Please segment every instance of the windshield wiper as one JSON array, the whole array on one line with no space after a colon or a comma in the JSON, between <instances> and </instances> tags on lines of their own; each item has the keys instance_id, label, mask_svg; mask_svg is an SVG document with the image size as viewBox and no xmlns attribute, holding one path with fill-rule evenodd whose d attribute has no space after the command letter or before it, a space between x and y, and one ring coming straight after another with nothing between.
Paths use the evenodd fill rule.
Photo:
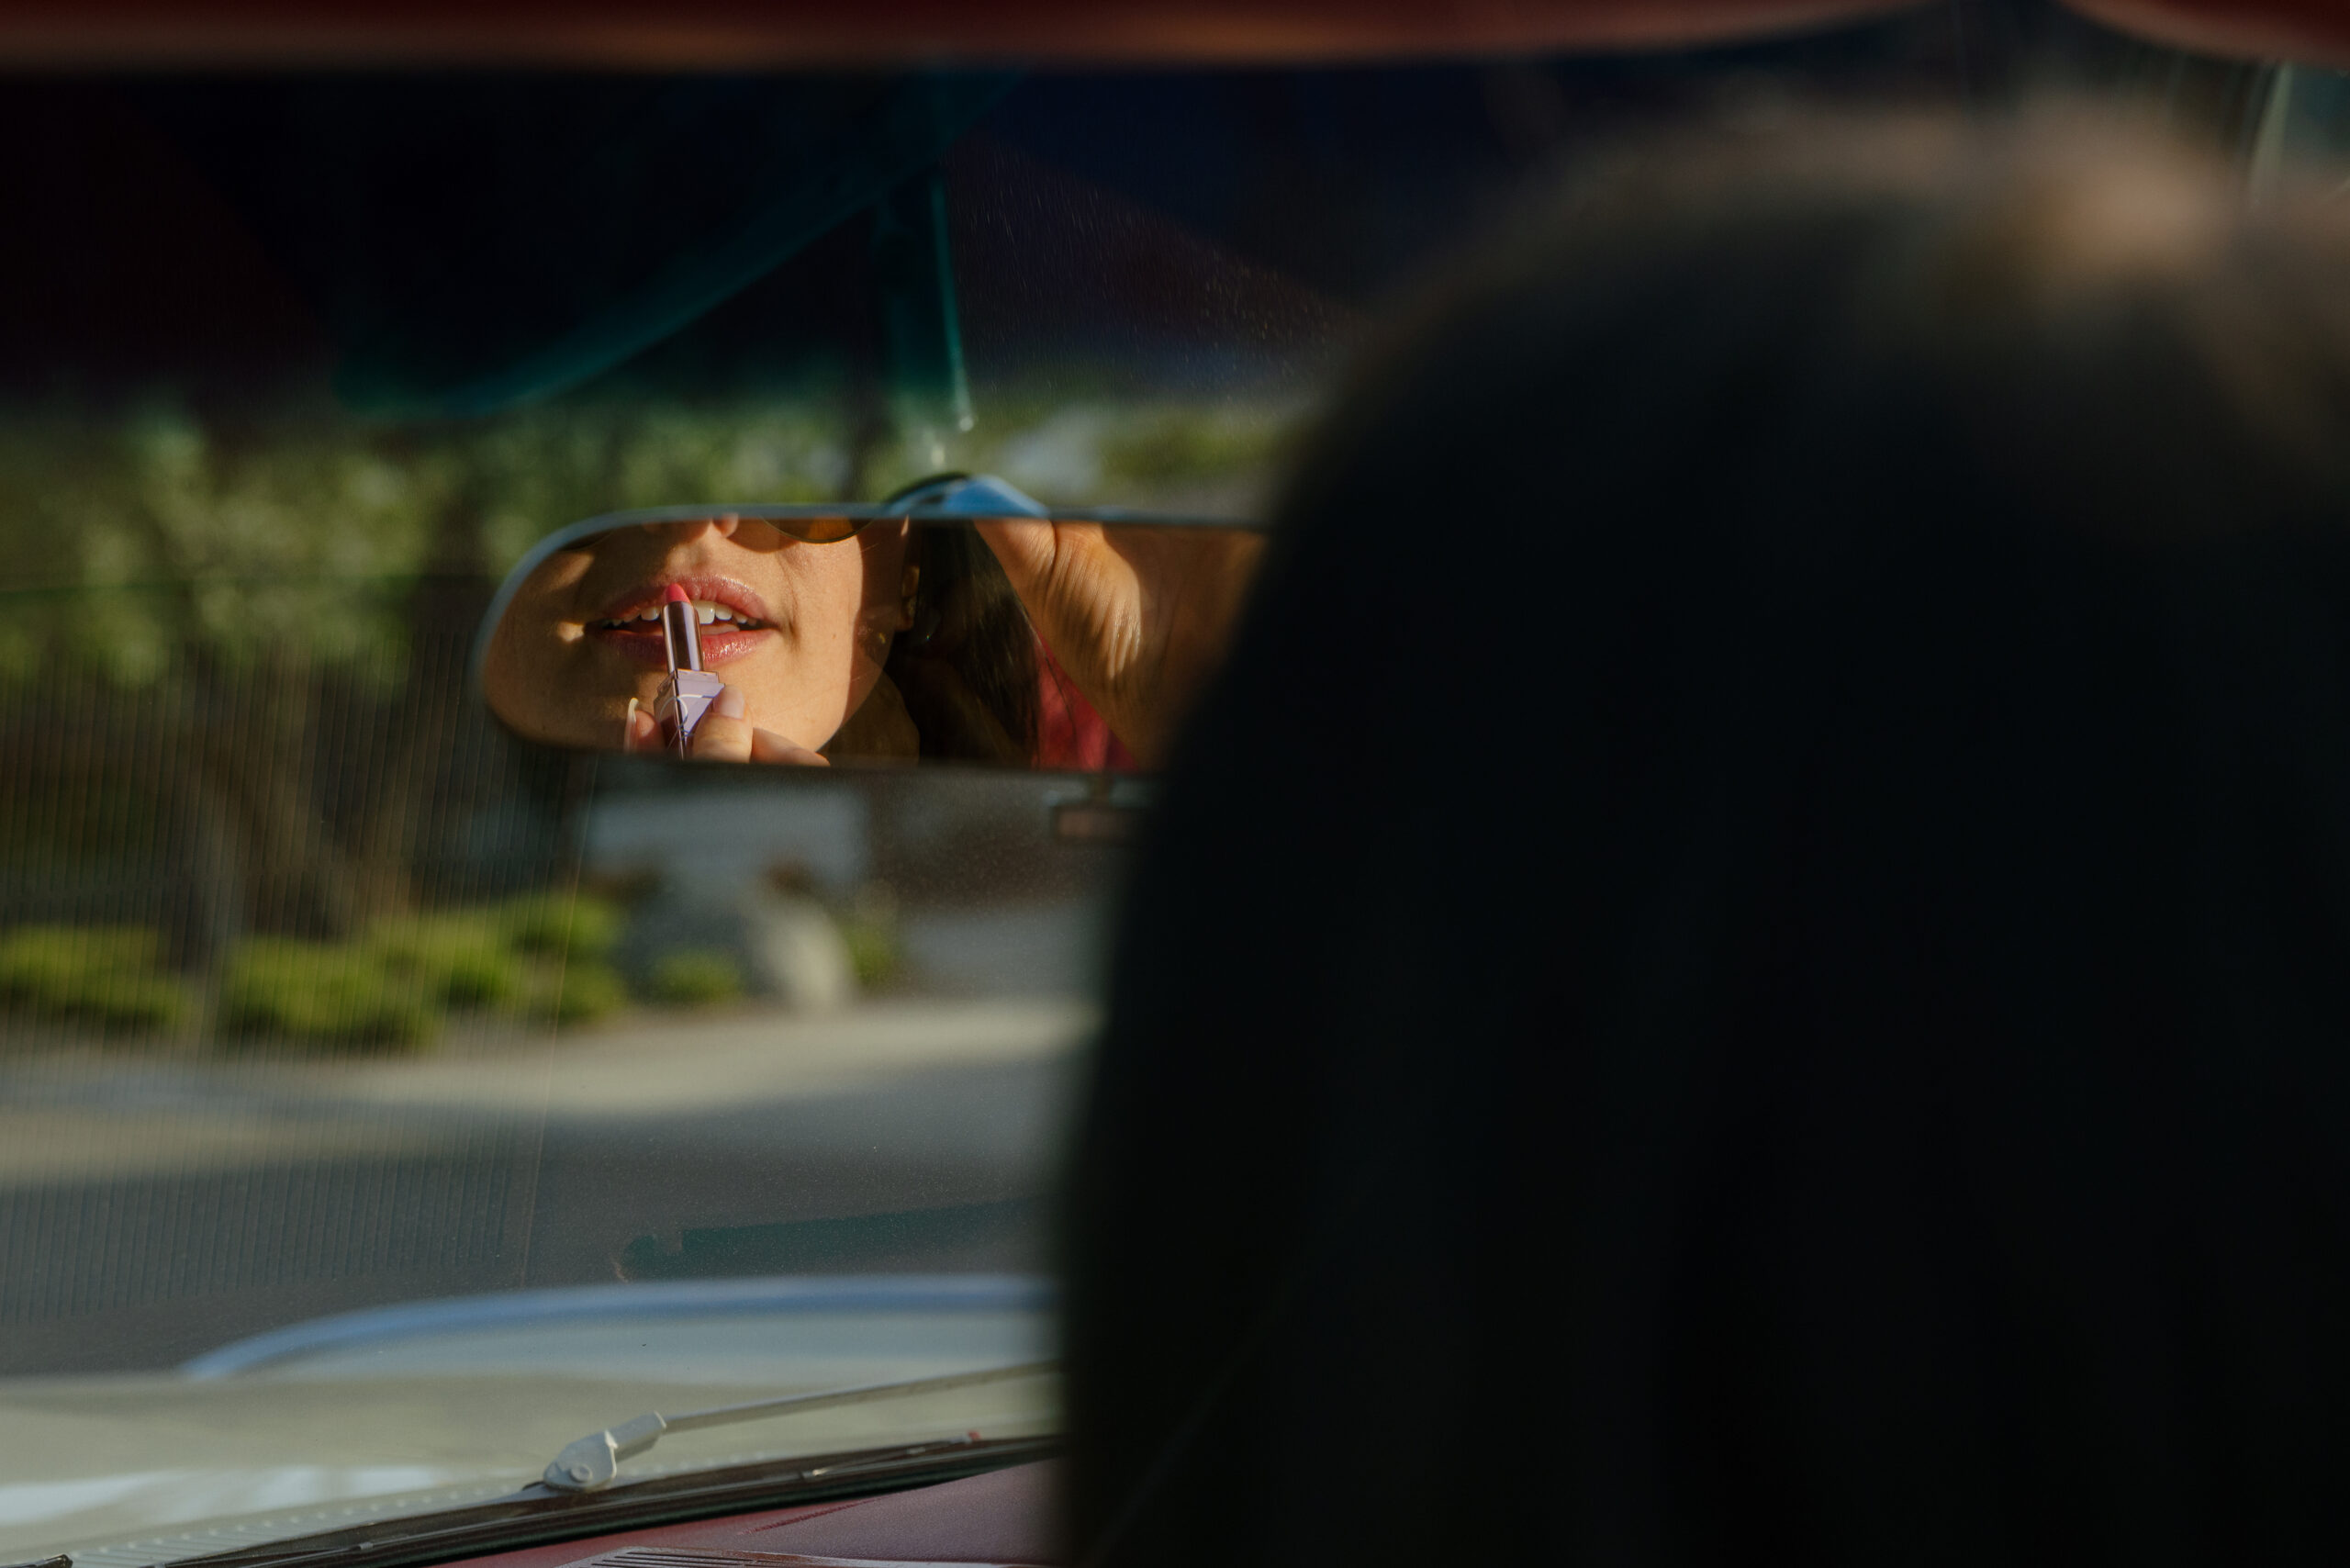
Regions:
<instances>
[{"instance_id":1,"label":"windshield wiper","mask_svg":"<svg viewBox=\"0 0 2350 1568\"><path fill-rule=\"evenodd\" d=\"M699 1518L920 1487L1054 1456L1060 1442L1054 1437L975 1439L966 1437L946 1441L813 1455L645 1478L588 1495L556 1493L534 1483L503 1497L412 1516L375 1517L318 1532L211 1552L149 1560L170 1568L422 1568L543 1544Z\"/></svg>"},{"instance_id":2,"label":"windshield wiper","mask_svg":"<svg viewBox=\"0 0 2350 1568\"><path fill-rule=\"evenodd\" d=\"M594 1491L612 1484L620 1461L650 1450L665 1433L735 1424L816 1409L931 1392L952 1390L1056 1371L1058 1362L1048 1360L952 1374L795 1395L666 1416L654 1411L577 1439L565 1447L544 1471L543 1483L552 1489L571 1493Z\"/></svg>"}]
</instances>

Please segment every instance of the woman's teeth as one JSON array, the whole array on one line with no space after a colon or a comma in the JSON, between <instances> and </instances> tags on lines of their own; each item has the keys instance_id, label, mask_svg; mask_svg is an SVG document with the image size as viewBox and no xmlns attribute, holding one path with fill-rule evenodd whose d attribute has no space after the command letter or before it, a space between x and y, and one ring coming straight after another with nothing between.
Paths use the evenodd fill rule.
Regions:
<instances>
[{"instance_id":1,"label":"woman's teeth","mask_svg":"<svg viewBox=\"0 0 2350 1568\"><path fill-rule=\"evenodd\" d=\"M696 600L692 602L699 625L707 627L716 622L726 622L734 630L761 630L766 626L763 622L728 607L706 601ZM599 629L621 630L634 623L647 623L657 629L663 613L658 604L637 612L634 616L598 622Z\"/></svg>"}]
</instances>

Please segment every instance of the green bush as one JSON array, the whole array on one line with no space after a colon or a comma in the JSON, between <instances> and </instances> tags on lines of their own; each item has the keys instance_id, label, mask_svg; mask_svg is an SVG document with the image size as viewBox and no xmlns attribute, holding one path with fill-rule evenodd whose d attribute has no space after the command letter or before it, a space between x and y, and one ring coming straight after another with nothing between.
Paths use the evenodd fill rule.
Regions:
<instances>
[{"instance_id":1,"label":"green bush","mask_svg":"<svg viewBox=\"0 0 2350 1568\"><path fill-rule=\"evenodd\" d=\"M559 991L550 986L552 1013L557 1024L590 1023L623 1010L629 1003L628 989L620 974L603 962L575 960L563 968L559 979Z\"/></svg>"},{"instance_id":2,"label":"green bush","mask_svg":"<svg viewBox=\"0 0 2350 1568\"><path fill-rule=\"evenodd\" d=\"M848 951L852 969L860 987L868 989L882 984L895 975L902 959L894 924L887 921L853 916L840 924L841 934Z\"/></svg>"},{"instance_id":3,"label":"green bush","mask_svg":"<svg viewBox=\"0 0 2350 1568\"><path fill-rule=\"evenodd\" d=\"M446 1007L470 1009L496 1007L520 999L526 983L522 962L509 946L510 938L503 924L491 916L466 913L417 916L380 924L370 933L366 944L389 972L404 980L420 997Z\"/></svg>"},{"instance_id":4,"label":"green bush","mask_svg":"<svg viewBox=\"0 0 2350 1568\"><path fill-rule=\"evenodd\" d=\"M733 957L716 950L683 949L666 954L655 964L650 978L650 992L655 1000L675 1006L705 1006L733 1000L742 994L744 987L741 970Z\"/></svg>"},{"instance_id":5,"label":"green bush","mask_svg":"<svg viewBox=\"0 0 2350 1568\"><path fill-rule=\"evenodd\" d=\"M218 1021L219 1032L229 1036L281 1037L319 1044L412 1047L427 1045L436 1035L442 1020L412 973L399 973L364 944L337 944L269 938L246 941L234 953L223 985Z\"/></svg>"},{"instance_id":6,"label":"green bush","mask_svg":"<svg viewBox=\"0 0 2350 1568\"><path fill-rule=\"evenodd\" d=\"M387 919L343 943L254 937L233 950L222 979L215 1030L224 1037L274 1037L328 1046L417 1047L434 1039L450 1010L498 1010L572 1025L605 1017L629 1005L628 987L602 956L616 943L624 915L608 900L544 893L490 906ZM162 967L160 935L141 927L34 925L0 933L0 1005L113 1030L162 1032L183 1027L198 1014L196 989ZM655 993L677 1005L699 1005L731 999L743 991L741 974L723 954L685 952L655 976Z\"/></svg>"},{"instance_id":7,"label":"green bush","mask_svg":"<svg viewBox=\"0 0 2350 1568\"><path fill-rule=\"evenodd\" d=\"M497 913L511 946L520 952L543 956L599 958L607 956L616 944L625 921L625 913L616 902L591 895L573 896L553 892L521 896L498 907Z\"/></svg>"},{"instance_id":8,"label":"green bush","mask_svg":"<svg viewBox=\"0 0 2350 1568\"><path fill-rule=\"evenodd\" d=\"M861 886L837 924L857 983L864 990L882 985L897 974L904 960L895 893L887 882L874 879Z\"/></svg>"},{"instance_id":9,"label":"green bush","mask_svg":"<svg viewBox=\"0 0 2350 1568\"><path fill-rule=\"evenodd\" d=\"M166 1033L180 1029L194 1016L196 1005L188 985L170 974L120 974L61 1011L62 1015L75 1018L111 1031Z\"/></svg>"},{"instance_id":10,"label":"green bush","mask_svg":"<svg viewBox=\"0 0 2350 1568\"><path fill-rule=\"evenodd\" d=\"M1224 479L1261 471L1272 459L1285 422L1266 418L1259 411L1203 417L1200 410L1174 406L1136 411L1102 434L1098 450L1105 475L1115 479L1151 486Z\"/></svg>"},{"instance_id":11,"label":"green bush","mask_svg":"<svg viewBox=\"0 0 2350 1568\"><path fill-rule=\"evenodd\" d=\"M622 913L604 900L542 893L486 906L381 920L354 941L334 944L257 938L236 952L222 994L218 1027L224 1036L270 1036L328 1044L417 1047L435 1038L448 1011L495 1010L560 1023L580 1023L605 1016L627 1005L628 989L599 955L617 940ZM703 1001L715 980L689 971L677 981L681 1000ZM731 968L724 980L740 990Z\"/></svg>"},{"instance_id":12,"label":"green bush","mask_svg":"<svg viewBox=\"0 0 2350 1568\"><path fill-rule=\"evenodd\" d=\"M167 1031L183 1025L194 1011L191 988L161 967L161 937L151 929L130 926L20 926L0 936L0 1000L48 1017L93 1025L110 1030Z\"/></svg>"}]
</instances>

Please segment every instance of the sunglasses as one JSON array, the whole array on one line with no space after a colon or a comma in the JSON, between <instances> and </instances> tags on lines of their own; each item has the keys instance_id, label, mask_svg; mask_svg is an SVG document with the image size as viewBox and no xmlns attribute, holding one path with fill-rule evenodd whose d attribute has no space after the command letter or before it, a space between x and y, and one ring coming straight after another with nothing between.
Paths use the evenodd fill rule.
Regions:
<instances>
[{"instance_id":1,"label":"sunglasses","mask_svg":"<svg viewBox=\"0 0 2350 1568\"><path fill-rule=\"evenodd\" d=\"M727 520L735 525L735 537L750 547L773 546L787 539L806 544L845 542L876 521L1049 516L1044 506L993 476L937 475L901 488L877 505L837 507L777 505L725 509L668 508L611 517L603 521L616 523L625 520L649 527Z\"/></svg>"},{"instance_id":2,"label":"sunglasses","mask_svg":"<svg viewBox=\"0 0 2350 1568\"><path fill-rule=\"evenodd\" d=\"M682 515L666 515L678 509L663 509L664 515L641 518L637 525L649 531L710 522L733 524L733 539L751 549L774 548L785 541L818 544L840 543L853 538L875 521L904 519L904 510L888 512L876 509L785 510L780 508L735 510L715 512L688 510Z\"/></svg>"}]
</instances>

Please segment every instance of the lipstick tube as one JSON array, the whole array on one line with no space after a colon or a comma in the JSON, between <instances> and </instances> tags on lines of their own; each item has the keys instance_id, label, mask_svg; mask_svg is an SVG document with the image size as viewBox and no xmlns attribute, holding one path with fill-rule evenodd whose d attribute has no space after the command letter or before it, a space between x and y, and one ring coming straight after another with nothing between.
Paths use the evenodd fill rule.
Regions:
<instances>
[{"instance_id":1,"label":"lipstick tube","mask_svg":"<svg viewBox=\"0 0 2350 1568\"><path fill-rule=\"evenodd\" d=\"M721 679L702 670L696 609L682 588L673 583L666 590L662 610L662 624L668 671L657 693L654 711L666 743L681 757L689 755L692 734L723 688Z\"/></svg>"},{"instance_id":2,"label":"lipstick tube","mask_svg":"<svg viewBox=\"0 0 2350 1568\"><path fill-rule=\"evenodd\" d=\"M668 670L673 674L682 669L698 671L702 668L698 632L698 615L681 587L672 585L667 588L663 607L662 623Z\"/></svg>"}]
</instances>

